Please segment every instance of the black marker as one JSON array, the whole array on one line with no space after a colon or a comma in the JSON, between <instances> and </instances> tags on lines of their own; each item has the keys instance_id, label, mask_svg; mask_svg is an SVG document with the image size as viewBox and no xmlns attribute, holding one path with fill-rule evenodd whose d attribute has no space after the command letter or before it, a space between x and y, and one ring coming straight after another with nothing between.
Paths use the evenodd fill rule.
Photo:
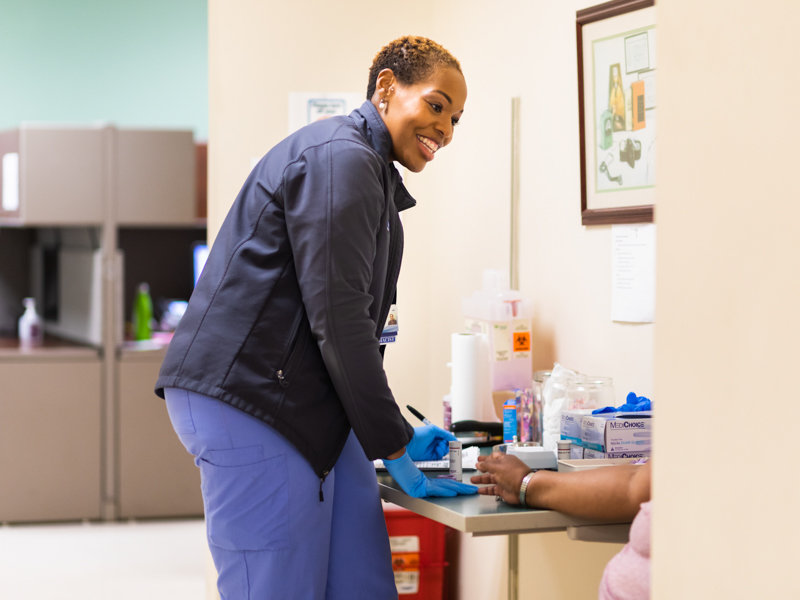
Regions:
<instances>
[{"instance_id":1,"label":"black marker","mask_svg":"<svg viewBox=\"0 0 800 600\"><path fill-rule=\"evenodd\" d=\"M409 405L407 405L407 409L416 417L426 425L432 425L432 422L425 417L418 411Z\"/></svg>"}]
</instances>

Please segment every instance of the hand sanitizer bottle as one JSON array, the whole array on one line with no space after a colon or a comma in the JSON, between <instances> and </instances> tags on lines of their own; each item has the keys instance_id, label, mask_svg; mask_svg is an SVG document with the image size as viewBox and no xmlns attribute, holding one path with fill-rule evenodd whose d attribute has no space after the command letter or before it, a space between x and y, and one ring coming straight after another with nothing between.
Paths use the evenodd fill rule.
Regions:
<instances>
[{"instance_id":1,"label":"hand sanitizer bottle","mask_svg":"<svg viewBox=\"0 0 800 600\"><path fill-rule=\"evenodd\" d=\"M41 320L36 311L35 306L35 300L32 298L25 298L23 302L26 309L25 312L18 322L18 334L21 347L26 348L42 345L44 336Z\"/></svg>"},{"instance_id":2,"label":"hand sanitizer bottle","mask_svg":"<svg viewBox=\"0 0 800 600\"><path fill-rule=\"evenodd\" d=\"M146 282L139 285L135 299L133 315L134 338L138 341L149 340L152 336L152 329L153 309L152 300L149 291L149 286Z\"/></svg>"}]
</instances>

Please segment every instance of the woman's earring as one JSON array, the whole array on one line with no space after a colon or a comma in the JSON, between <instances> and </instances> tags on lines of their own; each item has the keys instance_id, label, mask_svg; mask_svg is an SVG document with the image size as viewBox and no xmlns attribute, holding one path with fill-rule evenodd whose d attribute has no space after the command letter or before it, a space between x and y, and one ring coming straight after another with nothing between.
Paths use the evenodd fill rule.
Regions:
<instances>
[{"instance_id":1,"label":"woman's earring","mask_svg":"<svg viewBox=\"0 0 800 600\"><path fill-rule=\"evenodd\" d=\"M387 103L385 99L383 98L382 97L379 103L379 108L382 109L384 108Z\"/></svg>"}]
</instances>

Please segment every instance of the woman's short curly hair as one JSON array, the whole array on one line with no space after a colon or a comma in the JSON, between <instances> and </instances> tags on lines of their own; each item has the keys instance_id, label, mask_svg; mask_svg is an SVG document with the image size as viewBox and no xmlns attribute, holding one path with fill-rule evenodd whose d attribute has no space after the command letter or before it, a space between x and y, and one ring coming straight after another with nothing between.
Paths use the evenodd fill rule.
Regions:
<instances>
[{"instance_id":1,"label":"woman's short curly hair","mask_svg":"<svg viewBox=\"0 0 800 600\"><path fill-rule=\"evenodd\" d=\"M435 42L425 37L413 36L404 36L393 41L382 48L376 55L370 68L367 95L367 100L371 99L375 92L378 74L385 69L391 69L399 82L405 85L410 85L427 79L435 69L445 66L454 68L461 72L460 63L450 52Z\"/></svg>"}]
</instances>

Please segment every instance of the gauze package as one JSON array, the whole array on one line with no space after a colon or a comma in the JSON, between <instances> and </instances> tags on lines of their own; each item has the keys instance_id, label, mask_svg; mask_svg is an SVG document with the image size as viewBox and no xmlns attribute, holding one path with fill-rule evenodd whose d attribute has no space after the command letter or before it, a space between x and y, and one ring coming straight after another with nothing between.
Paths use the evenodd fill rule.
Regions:
<instances>
[{"instance_id":1,"label":"gauze package","mask_svg":"<svg viewBox=\"0 0 800 600\"><path fill-rule=\"evenodd\" d=\"M577 374L556 363L550 376L545 383L543 394L543 447L547 450L555 451L557 447L557 442L561 437L561 415L566 406L566 388L569 383L577 379Z\"/></svg>"}]
</instances>

